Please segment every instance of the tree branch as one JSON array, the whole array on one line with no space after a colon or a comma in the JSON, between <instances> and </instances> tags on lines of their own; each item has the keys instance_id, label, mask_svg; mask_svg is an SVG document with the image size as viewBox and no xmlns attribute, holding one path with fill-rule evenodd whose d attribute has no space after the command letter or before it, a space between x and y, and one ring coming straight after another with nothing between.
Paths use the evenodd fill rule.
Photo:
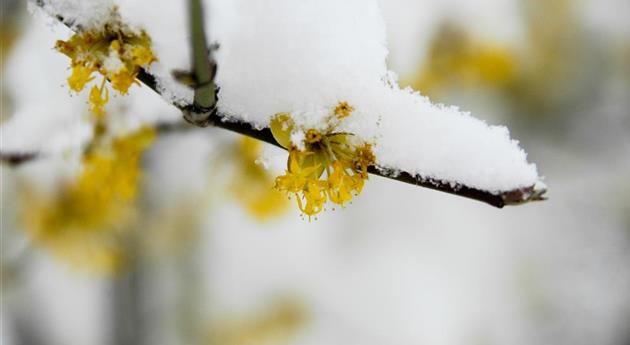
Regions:
<instances>
[{"instance_id":1,"label":"tree branch","mask_svg":"<svg viewBox=\"0 0 630 345\"><path fill-rule=\"evenodd\" d=\"M0 152L0 162L5 163L11 166L16 166L33 160L41 156L36 152L12 153Z\"/></svg>"},{"instance_id":2,"label":"tree branch","mask_svg":"<svg viewBox=\"0 0 630 345\"><path fill-rule=\"evenodd\" d=\"M416 176L405 172L394 172L376 166L369 169L371 174L443 192L483 202L496 207L501 208L507 205L516 205L532 201L544 200L545 189L540 189L535 186L528 187L502 192L497 194L460 184L454 185L450 182ZM276 146L281 147L274 139L269 128L257 129L246 123L225 121L226 117L218 112L214 111L207 114L207 123L212 124L216 127L221 128L257 139ZM142 69L136 78L157 93L160 94L155 77ZM194 104L178 108L184 113L194 113L199 105ZM207 97L207 93L200 95L197 91L195 100ZM54 15L60 21L69 26L60 15ZM199 0L191 0L191 2L199 2ZM36 0L35 4L42 5ZM207 98L202 100L207 101Z\"/></svg>"}]
</instances>

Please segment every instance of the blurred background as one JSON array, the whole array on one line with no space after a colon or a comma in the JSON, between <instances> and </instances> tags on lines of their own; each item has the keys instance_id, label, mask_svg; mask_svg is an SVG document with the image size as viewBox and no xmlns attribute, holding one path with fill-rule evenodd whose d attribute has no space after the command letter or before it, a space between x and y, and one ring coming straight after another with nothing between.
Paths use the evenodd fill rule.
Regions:
<instances>
[{"instance_id":1,"label":"blurred background","mask_svg":"<svg viewBox=\"0 0 630 345\"><path fill-rule=\"evenodd\" d=\"M480 203L371 176L361 196L345 208L325 211L315 220L303 219L294 204L272 190L273 180L286 158L282 151L215 129L197 130L171 125L180 115L145 88L113 100L107 132L85 119L86 98L70 95L64 84L69 61L51 49L59 35L41 18L27 15L25 1L2 0L1 50L2 64L2 149L14 148L11 133L19 131L23 153L44 146L46 153L19 165L2 164L1 343L9 345L235 344L472 344L630 345L630 2L623 0L381 0L381 8L387 24L390 68L398 74L401 82L440 102L457 105L490 123L507 125L546 178L549 201L498 210ZM161 124L152 128L139 125L144 121Z\"/></svg>"}]
</instances>

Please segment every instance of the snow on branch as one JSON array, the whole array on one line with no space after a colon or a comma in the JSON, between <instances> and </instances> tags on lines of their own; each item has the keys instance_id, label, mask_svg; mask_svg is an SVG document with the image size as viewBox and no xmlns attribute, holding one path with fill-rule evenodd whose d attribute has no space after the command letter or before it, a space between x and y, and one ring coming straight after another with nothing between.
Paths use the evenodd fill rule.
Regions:
<instances>
[{"instance_id":1,"label":"snow on branch","mask_svg":"<svg viewBox=\"0 0 630 345\"><path fill-rule=\"evenodd\" d=\"M221 45L215 55L218 68L216 83L221 89L217 112L210 112L208 121L216 126L287 148L304 146L309 132L324 133L330 128L331 110L341 104L348 104L352 111L335 122L336 135L347 134L369 145L376 160L367 170L373 174L485 202L497 207L542 199L545 189L534 165L527 162L526 154L510 136L506 127L489 125L454 107L432 104L429 99L409 89L402 89L397 85L396 78L386 67L385 26L375 1L355 0L340 1L333 0L307 1L279 0L272 3L249 0L215 0L205 9L204 18L212 39ZM123 21L132 27L140 28L149 34L158 61L147 70L141 69L137 78L184 112L192 112L196 93L173 77L173 71L196 71L198 58L192 60L187 31L185 8L182 2L142 0L130 1L109 1L33 0L36 5L75 30L83 30L94 25L102 25L104 11L116 5ZM286 114L292 122L290 142L282 144L269 128L278 114ZM206 80L203 86L210 85L215 93L213 80Z\"/></svg>"}]
</instances>

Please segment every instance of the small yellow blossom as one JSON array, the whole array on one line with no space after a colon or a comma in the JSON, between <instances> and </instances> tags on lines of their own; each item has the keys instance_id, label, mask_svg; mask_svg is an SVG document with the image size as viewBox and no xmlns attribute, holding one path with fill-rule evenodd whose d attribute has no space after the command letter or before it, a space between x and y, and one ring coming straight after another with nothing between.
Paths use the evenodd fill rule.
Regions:
<instances>
[{"instance_id":1,"label":"small yellow blossom","mask_svg":"<svg viewBox=\"0 0 630 345\"><path fill-rule=\"evenodd\" d=\"M72 68L72 73L68 80L68 84L73 91L78 92L82 90L88 82L92 81L95 77L91 77L93 70L80 65L77 65Z\"/></svg>"},{"instance_id":2,"label":"small yellow blossom","mask_svg":"<svg viewBox=\"0 0 630 345\"><path fill-rule=\"evenodd\" d=\"M128 94L128 90L134 82L137 83L135 79L135 75L131 74L124 65L123 67L116 72L111 75L110 80L113 88L119 92L124 95Z\"/></svg>"},{"instance_id":3,"label":"small yellow blossom","mask_svg":"<svg viewBox=\"0 0 630 345\"><path fill-rule=\"evenodd\" d=\"M104 108L105 104L108 102L109 98L108 90L103 83L101 87L93 86L90 92L89 98L90 108L91 112L98 117L102 117L105 113Z\"/></svg>"},{"instance_id":4,"label":"small yellow blossom","mask_svg":"<svg viewBox=\"0 0 630 345\"><path fill-rule=\"evenodd\" d=\"M60 40L56 42L56 49L71 59L72 74L68 79L68 84L73 91L80 92L93 78L91 73L98 72L103 76L103 80L109 80L113 89L124 95L128 93L129 88L136 82L136 78L141 68L146 68L156 59L151 48L151 40L145 31L135 32L121 22L118 14L114 13L112 22L100 27L77 33L66 41ZM102 116L103 105L101 101L107 102L107 92L100 86L100 96L92 89L89 100L91 105L91 109L98 111L97 115Z\"/></svg>"},{"instance_id":5,"label":"small yellow blossom","mask_svg":"<svg viewBox=\"0 0 630 345\"><path fill-rule=\"evenodd\" d=\"M371 145L360 140L350 133L336 131L342 119L348 116L355 109L346 102L340 102L333 111L333 117L328 119L329 127L323 131L312 129L298 129L293 121L287 113L280 113L272 119L270 126L273 135L277 142L289 150L286 174L276 177L276 189L295 195L300 211L310 217L316 215L322 211L327 200L342 206L362 191L364 181L368 179L368 167L374 165L376 160ZM302 130L305 134L303 143L291 143L291 134L296 130ZM322 179L325 173L326 178Z\"/></svg>"},{"instance_id":6,"label":"small yellow blossom","mask_svg":"<svg viewBox=\"0 0 630 345\"><path fill-rule=\"evenodd\" d=\"M275 139L282 147L287 148L291 146L291 133L294 126L294 122L293 121L288 113L280 113L275 115L274 119L270 122L270 128Z\"/></svg>"},{"instance_id":7,"label":"small yellow blossom","mask_svg":"<svg viewBox=\"0 0 630 345\"><path fill-rule=\"evenodd\" d=\"M364 144L358 148L355 156L353 162L353 166L354 170L357 174L362 176L364 180L367 179L368 169L369 166L373 165L376 160L376 158L372 150L371 144Z\"/></svg>"},{"instance_id":8,"label":"small yellow blossom","mask_svg":"<svg viewBox=\"0 0 630 345\"><path fill-rule=\"evenodd\" d=\"M74 182L65 184L51 197L46 197L29 190L22 193L24 205L21 220L34 242L49 250L52 254L72 264L78 268L87 268L102 272L114 272L120 268L124 261L125 255L122 245L126 231L133 218L133 206L141 177L140 164L141 155L153 140L156 132L152 129L144 129L130 135L107 142L95 142L93 147L84 155L82 172Z\"/></svg>"},{"instance_id":9,"label":"small yellow blossom","mask_svg":"<svg viewBox=\"0 0 630 345\"><path fill-rule=\"evenodd\" d=\"M131 51L131 56L132 60L136 65L143 66L148 65L155 61L155 57L152 51L149 47L143 45L139 45L133 47Z\"/></svg>"},{"instance_id":10,"label":"small yellow blossom","mask_svg":"<svg viewBox=\"0 0 630 345\"><path fill-rule=\"evenodd\" d=\"M423 93L435 96L440 90L451 85L458 85L473 86L477 85L501 88L508 85L517 78L517 65L516 56L506 47L488 42L474 40L458 28L451 25L445 25L438 32L432 41L427 58L415 76L404 84L408 84L415 89Z\"/></svg>"},{"instance_id":11,"label":"small yellow blossom","mask_svg":"<svg viewBox=\"0 0 630 345\"><path fill-rule=\"evenodd\" d=\"M302 198L297 197L298 208L302 212L310 217L323 211L325 203L327 202L327 191L325 181L313 180L309 180L306 184L302 191Z\"/></svg>"},{"instance_id":12,"label":"small yellow blossom","mask_svg":"<svg viewBox=\"0 0 630 345\"><path fill-rule=\"evenodd\" d=\"M299 193L305 189L309 181L318 179L321 175L323 173L324 167L321 163L316 163L314 158L315 154L314 152L305 152L303 153L296 149L289 151L288 164L286 174L276 178L276 186L278 189L293 193Z\"/></svg>"},{"instance_id":13,"label":"small yellow blossom","mask_svg":"<svg viewBox=\"0 0 630 345\"><path fill-rule=\"evenodd\" d=\"M346 169L339 160L333 163L333 172L328 179L330 200L335 203L342 205L352 199L352 191L355 190L356 181L353 177L359 175L350 175L345 172ZM358 181L363 181L360 177Z\"/></svg>"},{"instance_id":14,"label":"small yellow blossom","mask_svg":"<svg viewBox=\"0 0 630 345\"><path fill-rule=\"evenodd\" d=\"M233 182L231 185L231 190L238 201L255 217L260 220L266 220L282 214L287 208L288 203L286 197L280 192L273 188L273 179L270 173L258 164L256 162L260 155L262 148L262 143L254 139L243 137L240 141L236 153L236 170L233 176Z\"/></svg>"},{"instance_id":15,"label":"small yellow blossom","mask_svg":"<svg viewBox=\"0 0 630 345\"><path fill-rule=\"evenodd\" d=\"M334 111L334 114L340 119L350 116L351 114L354 110L354 108L344 101L345 102L340 102L336 107Z\"/></svg>"}]
</instances>

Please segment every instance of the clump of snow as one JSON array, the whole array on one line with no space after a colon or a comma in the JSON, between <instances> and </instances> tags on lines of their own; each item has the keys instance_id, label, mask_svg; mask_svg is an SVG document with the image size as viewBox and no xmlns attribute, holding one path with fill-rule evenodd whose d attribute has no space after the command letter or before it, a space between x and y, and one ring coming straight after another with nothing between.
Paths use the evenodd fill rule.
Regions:
<instances>
[{"instance_id":1,"label":"clump of snow","mask_svg":"<svg viewBox=\"0 0 630 345\"><path fill-rule=\"evenodd\" d=\"M453 107L432 104L427 98L408 90L400 90L386 67L385 29L376 1L351 0L340 2L332 0L314 2L286 0L274 2L273 6L256 1L238 0L216 9L233 13L227 15L232 21L215 23L214 34L222 46L216 55L219 66L218 83L221 88L219 104L222 113L228 114L228 119L248 122L263 128L277 112L290 112L297 123L305 127L321 127L338 102L347 101L357 110L343 122L339 130L347 130L373 143L378 165L393 171L404 171L426 178L497 192L532 186L539 180L535 166L527 162L525 152L511 139L505 127L490 126Z\"/></svg>"},{"instance_id":2,"label":"clump of snow","mask_svg":"<svg viewBox=\"0 0 630 345\"><path fill-rule=\"evenodd\" d=\"M503 126L490 126L455 107L431 104L429 99L411 91L394 88L387 90L381 90L382 96L375 99L368 114L383 114L375 134L379 136L375 149L378 164L383 167L395 170L401 170L427 178L464 185L494 192L504 191L532 186L539 180L535 165L527 163L526 154L510 136L507 128ZM370 133L371 129L367 128L361 123L354 124L357 133ZM373 117L371 121L379 121Z\"/></svg>"},{"instance_id":3,"label":"clump of snow","mask_svg":"<svg viewBox=\"0 0 630 345\"><path fill-rule=\"evenodd\" d=\"M194 94L192 89L178 82L172 78L168 72L168 68L164 67L164 65L158 61L153 63L150 67L148 71L151 75L155 76L156 80L157 91L168 101L177 106L183 107L192 103Z\"/></svg>"},{"instance_id":4,"label":"clump of snow","mask_svg":"<svg viewBox=\"0 0 630 345\"><path fill-rule=\"evenodd\" d=\"M29 7L32 11L36 11L40 8L53 17L61 16L67 24L71 24L73 28L80 28L87 29L102 26L112 19L112 10L116 4L111 0L30 0Z\"/></svg>"},{"instance_id":5,"label":"clump of snow","mask_svg":"<svg viewBox=\"0 0 630 345\"><path fill-rule=\"evenodd\" d=\"M304 131L298 129L291 133L290 140L292 144L296 145L296 147L300 150L304 150L305 148L304 142L305 138L305 134Z\"/></svg>"},{"instance_id":6,"label":"clump of snow","mask_svg":"<svg viewBox=\"0 0 630 345\"><path fill-rule=\"evenodd\" d=\"M241 0L229 2L231 6L217 6L219 11L234 11L233 20L213 30L221 46L216 55L219 66L217 81L221 88L219 107L222 112L229 114L235 119L252 123L259 127L267 126L271 117L279 112L300 113L301 122L310 126L321 121L329 112L330 107L345 99L349 91L358 90L369 86L382 84L381 79L387 71L385 61L387 55L384 27L378 8L374 1L352 0L344 1L324 0L315 2L286 0L274 1L273 6L263 2Z\"/></svg>"},{"instance_id":7,"label":"clump of snow","mask_svg":"<svg viewBox=\"0 0 630 345\"><path fill-rule=\"evenodd\" d=\"M373 143L378 166L393 171L402 171L456 185L460 184L493 192L498 192L533 186L539 179L535 166L527 162L525 153L511 137L505 127L490 126L453 107L432 104L428 99L416 93L398 88L386 66L387 53L384 23L376 0L320 0L316 1L278 0L271 2L252 0L206 0L206 27L210 40L221 44L215 55L219 66L216 80L221 89L219 96L219 109L227 121L247 122L258 128L267 127L275 113L289 112L298 125L304 128L321 128L336 104L345 100L357 110L343 121L339 129L352 132L362 139ZM171 102L182 105L191 101L193 91L173 80L171 71L190 68L187 16L185 2L144 0L124 1L115 1L124 22L149 32L159 63L153 65L150 72L156 75L159 88ZM66 13L74 13L88 5L82 5ZM88 1L103 5L106 1Z\"/></svg>"},{"instance_id":8,"label":"clump of snow","mask_svg":"<svg viewBox=\"0 0 630 345\"><path fill-rule=\"evenodd\" d=\"M138 1L117 1L116 4L123 21L135 29L142 29L149 33L152 41L152 46L159 60L150 66L149 72L156 77L158 88L165 97L173 103L181 106L192 103L194 91L174 80L171 75L173 70L190 70L191 66L188 24L187 1L162 1L140 0Z\"/></svg>"},{"instance_id":9,"label":"clump of snow","mask_svg":"<svg viewBox=\"0 0 630 345\"><path fill-rule=\"evenodd\" d=\"M111 71L117 71L124 67L123 63L117 55L111 54L113 55L108 56L103 62L103 66L106 70Z\"/></svg>"}]
</instances>

